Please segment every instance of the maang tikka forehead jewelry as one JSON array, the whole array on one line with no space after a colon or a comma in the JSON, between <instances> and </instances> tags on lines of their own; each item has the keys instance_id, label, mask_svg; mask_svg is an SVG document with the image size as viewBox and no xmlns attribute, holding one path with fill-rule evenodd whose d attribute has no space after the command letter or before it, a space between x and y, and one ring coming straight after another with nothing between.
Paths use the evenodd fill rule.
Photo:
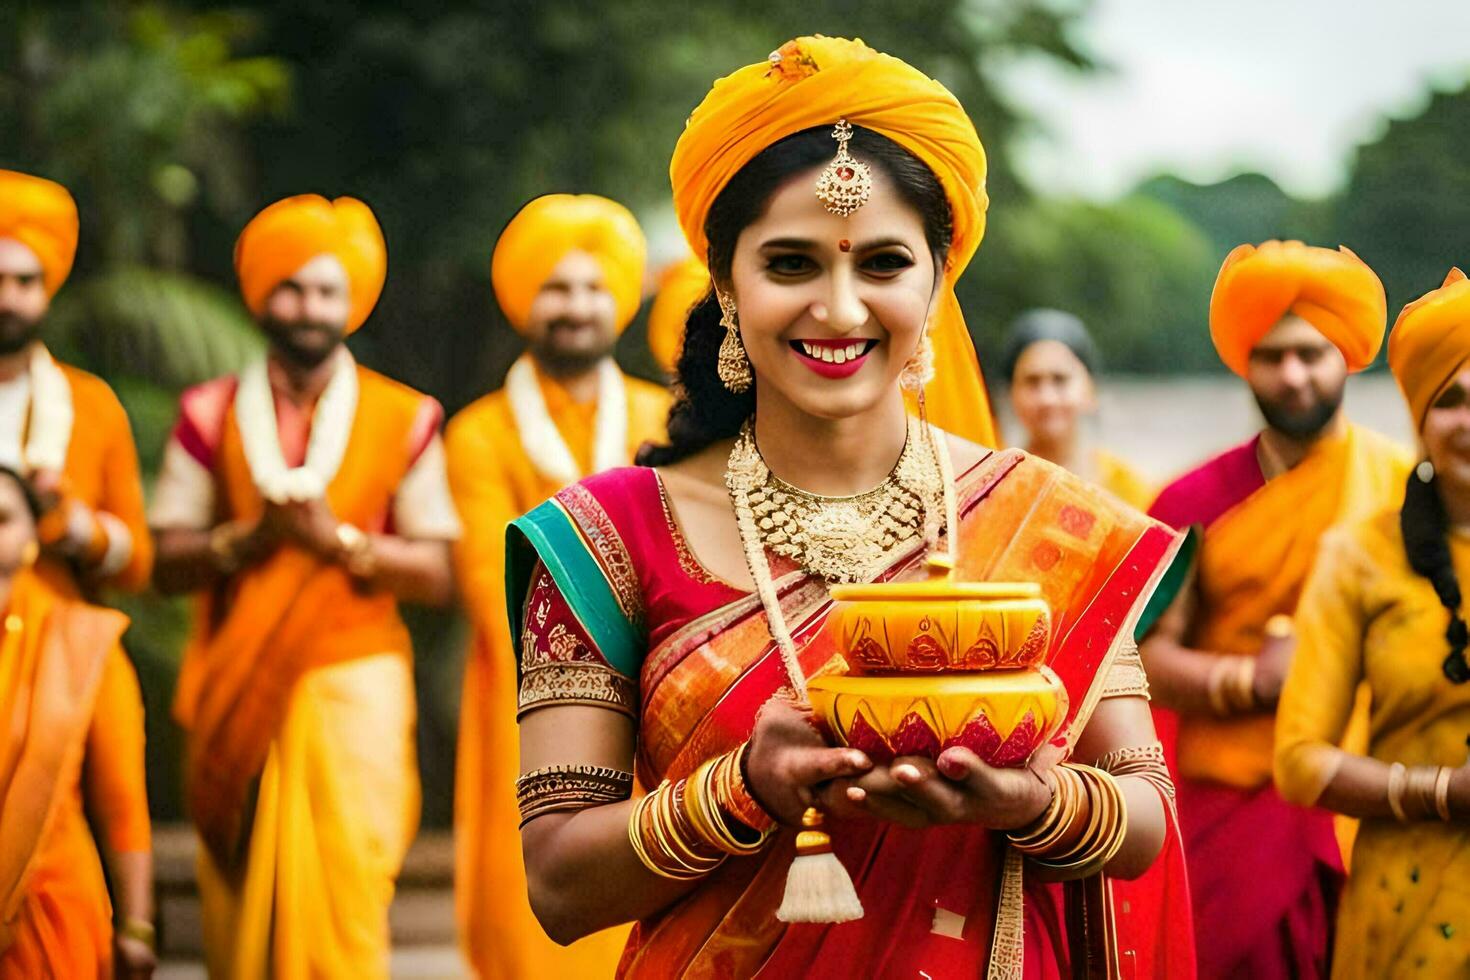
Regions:
<instances>
[{"instance_id":1,"label":"maang tikka forehead jewelry","mask_svg":"<svg viewBox=\"0 0 1470 980\"><path fill-rule=\"evenodd\" d=\"M845 118L839 120L831 134L838 144L836 156L821 173L816 182L816 195L829 212L844 217L849 216L869 200L873 183L871 169L866 163L857 160L850 155L847 145L853 134L852 127Z\"/></svg>"}]
</instances>

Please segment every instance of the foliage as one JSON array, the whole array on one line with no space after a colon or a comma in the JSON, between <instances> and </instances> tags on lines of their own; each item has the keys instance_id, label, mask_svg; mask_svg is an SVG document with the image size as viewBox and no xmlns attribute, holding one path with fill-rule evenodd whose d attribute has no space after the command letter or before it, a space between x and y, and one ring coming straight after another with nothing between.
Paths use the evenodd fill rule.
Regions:
<instances>
[{"instance_id":1,"label":"foliage","mask_svg":"<svg viewBox=\"0 0 1470 980\"><path fill-rule=\"evenodd\" d=\"M1449 266L1470 263L1470 167L1470 87L1454 92L1436 92L1420 115L1391 121L1378 139L1358 149L1350 181L1336 203L1336 220L1342 236L1379 273L1387 289L1392 317L1404 304L1441 285Z\"/></svg>"}]
</instances>

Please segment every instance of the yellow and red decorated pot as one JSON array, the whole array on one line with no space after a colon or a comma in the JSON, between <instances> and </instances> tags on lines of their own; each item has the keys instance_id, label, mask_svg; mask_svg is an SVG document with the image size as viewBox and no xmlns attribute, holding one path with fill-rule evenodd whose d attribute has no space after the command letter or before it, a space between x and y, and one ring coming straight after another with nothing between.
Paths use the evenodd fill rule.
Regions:
<instances>
[{"instance_id":1,"label":"yellow and red decorated pot","mask_svg":"<svg viewBox=\"0 0 1470 980\"><path fill-rule=\"evenodd\" d=\"M932 673L1031 668L1045 662L1050 638L1050 608L1035 583L955 583L940 578L929 581L836 586L830 590L835 604L830 618L838 645L852 672L862 674L899 672Z\"/></svg>"},{"instance_id":2,"label":"yellow and red decorated pot","mask_svg":"<svg viewBox=\"0 0 1470 980\"><path fill-rule=\"evenodd\" d=\"M941 675L871 676L833 674L811 679L807 693L815 712L839 743L858 748L879 764L907 755L934 758L950 746L965 746L991 766L1021 766L1054 732L1065 713L1066 693L1055 673L1044 667L1032 670L1013 670Z\"/></svg>"},{"instance_id":3,"label":"yellow and red decorated pot","mask_svg":"<svg viewBox=\"0 0 1470 980\"><path fill-rule=\"evenodd\" d=\"M816 677L807 685L813 709L837 741L864 751L878 764L906 754L933 758L952 746L968 747L991 766L1020 766L1053 734L1066 714L1066 690L1055 674L1044 666L1050 643L1051 612L1037 585L1030 583L957 583L945 578L925 581L838 586L831 589L835 605L828 622L850 672Z\"/></svg>"}]
</instances>

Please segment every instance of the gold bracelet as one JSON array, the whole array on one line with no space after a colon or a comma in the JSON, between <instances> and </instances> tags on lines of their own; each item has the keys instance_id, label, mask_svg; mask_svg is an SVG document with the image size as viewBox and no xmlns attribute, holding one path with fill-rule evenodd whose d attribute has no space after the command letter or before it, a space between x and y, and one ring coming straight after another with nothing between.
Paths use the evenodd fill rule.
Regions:
<instances>
[{"instance_id":1,"label":"gold bracelet","mask_svg":"<svg viewBox=\"0 0 1470 980\"><path fill-rule=\"evenodd\" d=\"M631 796L633 773L606 767L571 765L556 765L541 768L522 775L516 780L516 792L522 827L531 820L546 813L569 810L580 810L623 801Z\"/></svg>"},{"instance_id":2,"label":"gold bracelet","mask_svg":"<svg viewBox=\"0 0 1470 980\"><path fill-rule=\"evenodd\" d=\"M1231 710L1225 689L1226 676L1232 668L1232 658L1220 655L1212 665L1207 680L1207 692L1209 705L1216 716L1224 718L1230 715Z\"/></svg>"},{"instance_id":3,"label":"gold bracelet","mask_svg":"<svg viewBox=\"0 0 1470 980\"><path fill-rule=\"evenodd\" d=\"M1073 847L1054 855L1032 855L1033 861L1047 872L1049 878L1057 880L1083 878L1098 873L1117 855L1126 838L1128 823L1126 801L1116 780L1110 775L1098 769L1067 763L1063 767L1072 770L1085 789L1089 814L1086 831Z\"/></svg>"},{"instance_id":4,"label":"gold bracelet","mask_svg":"<svg viewBox=\"0 0 1470 980\"><path fill-rule=\"evenodd\" d=\"M129 938L144 944L151 950L156 951L156 928L152 922L138 917L126 917L117 931L119 936Z\"/></svg>"},{"instance_id":5,"label":"gold bracelet","mask_svg":"<svg viewBox=\"0 0 1470 980\"><path fill-rule=\"evenodd\" d=\"M1254 690L1254 685L1256 670L1256 659L1247 657L1238 657L1232 678L1234 682L1232 692L1234 696L1233 706L1236 713L1250 713L1255 711L1258 705Z\"/></svg>"},{"instance_id":6,"label":"gold bracelet","mask_svg":"<svg viewBox=\"0 0 1470 980\"><path fill-rule=\"evenodd\" d=\"M628 830L630 844L643 865L657 875L674 880L694 880L708 874L721 864L727 855L706 848L697 840L681 814L681 797L685 787L684 781L672 784L666 780L652 792L640 799L630 816Z\"/></svg>"},{"instance_id":7,"label":"gold bracelet","mask_svg":"<svg viewBox=\"0 0 1470 980\"><path fill-rule=\"evenodd\" d=\"M1435 811L1440 820L1446 823L1452 822L1452 816L1449 805L1449 793L1453 770L1449 767L1439 767L1435 783L1434 794Z\"/></svg>"},{"instance_id":8,"label":"gold bracelet","mask_svg":"<svg viewBox=\"0 0 1470 980\"><path fill-rule=\"evenodd\" d=\"M1394 816L1400 823L1407 823L1408 819L1403 806L1403 795L1406 787L1407 775L1406 767L1401 763L1395 762L1390 765L1387 792L1387 801Z\"/></svg>"}]
</instances>

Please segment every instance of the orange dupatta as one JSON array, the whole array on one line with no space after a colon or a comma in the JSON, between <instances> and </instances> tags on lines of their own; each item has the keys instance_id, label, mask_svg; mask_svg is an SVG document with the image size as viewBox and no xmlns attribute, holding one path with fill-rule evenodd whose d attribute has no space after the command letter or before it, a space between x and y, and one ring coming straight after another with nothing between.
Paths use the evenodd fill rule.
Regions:
<instances>
[{"instance_id":1,"label":"orange dupatta","mask_svg":"<svg viewBox=\"0 0 1470 980\"><path fill-rule=\"evenodd\" d=\"M105 662L129 623L125 614L60 599L32 573L22 572L15 577L8 616L18 617L22 628L6 630L0 644L0 657L14 664L22 687L10 695L10 710L2 723L17 739L0 744L0 953L13 941L12 925L24 902L29 874L65 788L74 783L83 755Z\"/></svg>"}]
</instances>

